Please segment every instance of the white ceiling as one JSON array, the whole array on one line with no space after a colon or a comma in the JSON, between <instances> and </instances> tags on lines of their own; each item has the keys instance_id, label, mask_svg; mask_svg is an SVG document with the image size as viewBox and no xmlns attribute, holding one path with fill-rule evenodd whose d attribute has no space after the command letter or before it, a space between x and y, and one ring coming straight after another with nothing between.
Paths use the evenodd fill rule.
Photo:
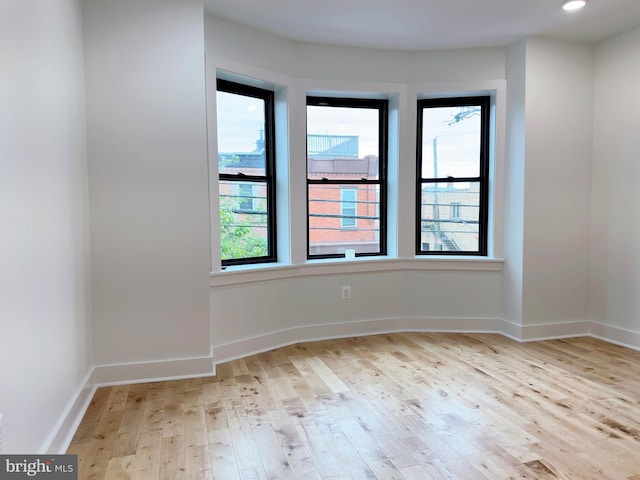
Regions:
<instances>
[{"instance_id":1,"label":"white ceiling","mask_svg":"<svg viewBox=\"0 0 640 480\"><path fill-rule=\"evenodd\" d=\"M640 24L640 0L590 0L585 8L576 12L566 12L561 9L562 0L204 0L206 11L212 15L289 39L314 43L413 51L460 48L504 46L531 35L541 35L576 41L596 42L627 29Z\"/></svg>"}]
</instances>

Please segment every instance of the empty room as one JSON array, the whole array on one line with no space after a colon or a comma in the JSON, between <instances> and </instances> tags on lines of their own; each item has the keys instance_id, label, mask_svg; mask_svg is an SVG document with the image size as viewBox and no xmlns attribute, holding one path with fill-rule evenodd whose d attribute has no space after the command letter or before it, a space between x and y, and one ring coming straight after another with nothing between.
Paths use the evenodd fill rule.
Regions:
<instances>
[{"instance_id":1,"label":"empty room","mask_svg":"<svg viewBox=\"0 0 640 480\"><path fill-rule=\"evenodd\" d=\"M76 476L82 479L504 479L509 478L640 479L640 267L636 180L640 126L640 4L635 0L589 0L564 6L561 0L342 2L203 0L5 0L0 3L0 172L2 203L0 335L0 453L0 475L22 457L77 458Z\"/></svg>"}]
</instances>

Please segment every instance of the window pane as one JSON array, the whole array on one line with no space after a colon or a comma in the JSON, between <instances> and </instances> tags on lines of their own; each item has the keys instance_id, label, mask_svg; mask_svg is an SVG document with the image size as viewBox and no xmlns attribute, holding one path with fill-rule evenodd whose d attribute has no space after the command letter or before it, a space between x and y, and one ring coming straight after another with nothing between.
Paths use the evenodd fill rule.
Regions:
<instances>
[{"instance_id":1,"label":"window pane","mask_svg":"<svg viewBox=\"0 0 640 480\"><path fill-rule=\"evenodd\" d=\"M431 107L422 109L423 121L422 142L422 178L475 177L480 176L481 130L481 106L449 106L447 107Z\"/></svg>"},{"instance_id":2,"label":"window pane","mask_svg":"<svg viewBox=\"0 0 640 480\"><path fill-rule=\"evenodd\" d=\"M359 184L353 185L317 185L309 185L309 255L324 255L343 254L346 249L355 249L356 253L380 253L380 224L379 207L380 187L376 185Z\"/></svg>"},{"instance_id":3,"label":"window pane","mask_svg":"<svg viewBox=\"0 0 640 480\"><path fill-rule=\"evenodd\" d=\"M239 195L238 204L238 210L244 212L250 212L253 208L253 185L250 183L246 184L238 184L238 197Z\"/></svg>"},{"instance_id":4,"label":"window pane","mask_svg":"<svg viewBox=\"0 0 640 480\"><path fill-rule=\"evenodd\" d=\"M352 189L343 189L341 191L341 226L344 228L355 228L357 224L357 220L356 216L357 212L357 191Z\"/></svg>"},{"instance_id":5,"label":"window pane","mask_svg":"<svg viewBox=\"0 0 640 480\"><path fill-rule=\"evenodd\" d=\"M307 135L308 179L321 179L321 178L346 180L361 179L378 179L379 145L379 110L375 108L360 108L308 105L307 110Z\"/></svg>"},{"instance_id":6,"label":"window pane","mask_svg":"<svg viewBox=\"0 0 640 480\"><path fill-rule=\"evenodd\" d=\"M220 186L220 210L221 256L222 260L262 257L267 256L269 252L268 245L267 190L265 182L247 182L221 181Z\"/></svg>"},{"instance_id":7,"label":"window pane","mask_svg":"<svg viewBox=\"0 0 640 480\"><path fill-rule=\"evenodd\" d=\"M420 251L452 251L473 252L479 250L479 207L480 201L479 182L462 182L458 183L423 183L421 191L421 216Z\"/></svg>"},{"instance_id":8,"label":"window pane","mask_svg":"<svg viewBox=\"0 0 640 480\"><path fill-rule=\"evenodd\" d=\"M218 152L219 174L232 174L243 173L247 175L265 175L266 167L265 144L265 103L263 99L221 91L217 91Z\"/></svg>"}]
</instances>

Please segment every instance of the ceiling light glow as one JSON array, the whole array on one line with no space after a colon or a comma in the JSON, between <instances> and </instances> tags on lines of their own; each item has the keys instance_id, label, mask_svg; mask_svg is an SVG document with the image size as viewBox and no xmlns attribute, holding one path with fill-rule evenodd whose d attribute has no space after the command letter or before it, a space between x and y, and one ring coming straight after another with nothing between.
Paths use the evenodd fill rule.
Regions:
<instances>
[{"instance_id":1,"label":"ceiling light glow","mask_svg":"<svg viewBox=\"0 0 640 480\"><path fill-rule=\"evenodd\" d=\"M586 0L569 0L563 3L563 9L567 11L572 11L577 10L583 8L586 4Z\"/></svg>"}]
</instances>

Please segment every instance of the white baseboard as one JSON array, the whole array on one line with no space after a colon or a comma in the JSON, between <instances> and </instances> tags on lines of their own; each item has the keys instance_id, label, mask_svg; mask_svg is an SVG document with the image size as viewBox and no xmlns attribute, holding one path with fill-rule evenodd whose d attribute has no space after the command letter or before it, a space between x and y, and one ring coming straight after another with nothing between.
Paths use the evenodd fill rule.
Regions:
<instances>
[{"instance_id":1,"label":"white baseboard","mask_svg":"<svg viewBox=\"0 0 640 480\"><path fill-rule=\"evenodd\" d=\"M528 325L522 326L519 341L526 342L552 339L576 337L590 335L591 321L571 321L569 322L561 322L549 324L544 324Z\"/></svg>"},{"instance_id":2,"label":"white baseboard","mask_svg":"<svg viewBox=\"0 0 640 480\"><path fill-rule=\"evenodd\" d=\"M41 453L61 454L66 452L97 388L101 386L171 380L215 375L215 365L228 361L300 342L400 332L497 333L521 342L581 336L589 336L640 351L640 333L596 322L582 321L533 325L521 325L497 318L400 317L306 326L299 326L213 346L210 356L172 360L96 366L92 368L77 391L42 449Z\"/></svg>"},{"instance_id":3,"label":"white baseboard","mask_svg":"<svg viewBox=\"0 0 640 480\"><path fill-rule=\"evenodd\" d=\"M497 332L511 339L519 342L522 341L522 326L513 322L509 321L505 319L499 319L500 327Z\"/></svg>"},{"instance_id":4,"label":"white baseboard","mask_svg":"<svg viewBox=\"0 0 640 480\"><path fill-rule=\"evenodd\" d=\"M398 332L414 331L419 332L495 333L502 333L504 321L497 318L456 318L434 317L400 317L305 326L299 326L220 344L213 346L213 361L217 364L301 342Z\"/></svg>"},{"instance_id":5,"label":"white baseboard","mask_svg":"<svg viewBox=\"0 0 640 480\"><path fill-rule=\"evenodd\" d=\"M86 411L92 400L97 388L95 380L95 371L93 367L85 377L79 388L73 396L67 407L57 423L51 435L41 450L40 454L64 454L67 450L80 423Z\"/></svg>"},{"instance_id":6,"label":"white baseboard","mask_svg":"<svg viewBox=\"0 0 640 480\"><path fill-rule=\"evenodd\" d=\"M640 332L633 331L596 322L591 322L590 336L612 343L629 348L640 351Z\"/></svg>"},{"instance_id":7,"label":"white baseboard","mask_svg":"<svg viewBox=\"0 0 640 480\"><path fill-rule=\"evenodd\" d=\"M401 317L307 326L300 326L220 344L213 346L213 362L217 364L301 342L398 332L409 332L498 333L519 342L526 342L584 336L591 336L640 351L640 333L589 321L576 321L531 325L520 325L504 319L493 318Z\"/></svg>"},{"instance_id":8,"label":"white baseboard","mask_svg":"<svg viewBox=\"0 0 640 480\"><path fill-rule=\"evenodd\" d=\"M211 356L132 363L123 364L99 365L95 367L96 385L101 386L107 386L124 384L139 383L201 377L215 375L213 360Z\"/></svg>"},{"instance_id":9,"label":"white baseboard","mask_svg":"<svg viewBox=\"0 0 640 480\"><path fill-rule=\"evenodd\" d=\"M589 321L577 321L551 324L521 325L499 318L400 317L295 327L216 345L212 349L211 355L202 357L123 364L94 366L89 372L72 398L49 438L40 453L60 454L65 453L98 387L112 385L181 379L215 375L215 365L221 363L300 342L400 332L497 333L521 342L581 336L590 336L609 342L640 351L640 333L622 328Z\"/></svg>"},{"instance_id":10,"label":"white baseboard","mask_svg":"<svg viewBox=\"0 0 640 480\"><path fill-rule=\"evenodd\" d=\"M521 327L521 333L520 337L514 339L524 342L584 336L590 336L608 342L636 350L640 350L640 332L633 331L592 321L573 321L571 322L561 322L550 324L528 325Z\"/></svg>"},{"instance_id":11,"label":"white baseboard","mask_svg":"<svg viewBox=\"0 0 640 480\"><path fill-rule=\"evenodd\" d=\"M75 433L91 402L97 388L104 386L201 377L215 375L215 368L211 355L205 357L111 365L102 365L93 367L83 381L81 386L72 398L49 438L39 453L64 454L67 450Z\"/></svg>"}]
</instances>

